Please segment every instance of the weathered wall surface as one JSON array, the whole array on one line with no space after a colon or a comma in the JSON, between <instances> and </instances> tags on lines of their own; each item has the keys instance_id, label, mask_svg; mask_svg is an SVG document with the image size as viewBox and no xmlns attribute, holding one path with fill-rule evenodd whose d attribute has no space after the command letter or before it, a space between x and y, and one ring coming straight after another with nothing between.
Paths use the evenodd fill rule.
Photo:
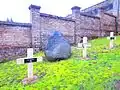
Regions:
<instances>
[{"instance_id":1,"label":"weathered wall surface","mask_svg":"<svg viewBox=\"0 0 120 90\"><path fill-rule=\"evenodd\" d=\"M61 32L68 41L72 44L76 44L81 41L82 37L86 36L87 37L89 38L98 37L108 36L111 31L116 32L116 17L112 15L105 13L101 10L99 15L101 15L98 17L89 15L85 13L80 12L80 7L75 6L75 7L72 8L72 14L67 17L60 17L48 14L42 13L40 13L40 6L31 5L29 8L30 12L31 25L30 23L24 23L6 22L0 21L0 61L2 61L4 59L13 59L19 57L17 56L22 57L23 53L25 55L27 48L30 47L34 48L34 51L37 52L44 48L48 38L51 32L56 31L56 30ZM120 26L118 32L119 31L120 33ZM120 25L120 21L119 24Z\"/></svg>"},{"instance_id":2,"label":"weathered wall surface","mask_svg":"<svg viewBox=\"0 0 120 90\"><path fill-rule=\"evenodd\" d=\"M85 14L81 14L79 20L79 25L80 29L76 29L76 41L77 43L80 42L81 38L80 40L81 37L85 37L85 36L89 38L94 37L100 36L101 35L100 24L100 18L86 15Z\"/></svg>"},{"instance_id":3,"label":"weathered wall surface","mask_svg":"<svg viewBox=\"0 0 120 90\"><path fill-rule=\"evenodd\" d=\"M81 37L84 37L85 36L89 38L90 40L90 38L94 38L103 36L107 36L111 33L109 32L116 32L116 17L110 14L104 12L104 11L102 8L99 12L99 17L97 16L93 16L89 14L80 12L80 8L76 6L72 8L73 13L72 14L72 18L75 19L76 24L75 27L76 25L75 32L75 40L76 40L75 42L77 43L81 41Z\"/></svg>"},{"instance_id":4,"label":"weathered wall surface","mask_svg":"<svg viewBox=\"0 0 120 90\"><path fill-rule=\"evenodd\" d=\"M5 59L14 59L12 58L17 57L25 54L26 52L27 47L30 47L31 45L31 36L30 27L32 27L28 24L13 23L1 22L0 23L0 60Z\"/></svg>"},{"instance_id":5,"label":"weathered wall surface","mask_svg":"<svg viewBox=\"0 0 120 90\"><path fill-rule=\"evenodd\" d=\"M111 33L110 32L114 31L112 32L116 32L116 17L107 13L105 13L101 15L101 29L103 33L103 36L107 36Z\"/></svg>"},{"instance_id":6,"label":"weathered wall surface","mask_svg":"<svg viewBox=\"0 0 120 90\"><path fill-rule=\"evenodd\" d=\"M45 42L46 43L48 38L53 31L60 31L68 41L72 44L74 43L74 33L75 21L67 19L62 19L64 18L53 16L49 16L47 13L47 17L45 14L41 14L41 35L42 43L43 45L41 46L45 46Z\"/></svg>"}]
</instances>

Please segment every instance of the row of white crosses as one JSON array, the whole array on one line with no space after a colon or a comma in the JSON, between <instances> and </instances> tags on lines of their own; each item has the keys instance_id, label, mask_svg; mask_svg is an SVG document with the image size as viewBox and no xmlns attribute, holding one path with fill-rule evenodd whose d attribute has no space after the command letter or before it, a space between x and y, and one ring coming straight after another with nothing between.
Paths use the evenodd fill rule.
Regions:
<instances>
[{"instance_id":1,"label":"row of white crosses","mask_svg":"<svg viewBox=\"0 0 120 90\"><path fill-rule=\"evenodd\" d=\"M27 51L27 58L21 58L17 59L17 64L23 64L27 63L28 65L28 79L32 79L33 77L33 62L39 62L43 61L42 57L39 58L33 57L33 48L28 48Z\"/></svg>"},{"instance_id":2,"label":"row of white crosses","mask_svg":"<svg viewBox=\"0 0 120 90\"><path fill-rule=\"evenodd\" d=\"M78 48L82 48L83 49L82 53L83 51L83 58L87 58L87 48L91 47L91 43L90 45L87 41L87 37L83 37L83 43L78 43ZM110 37L107 37L107 39L110 39L110 49L114 47L114 40L117 38L114 36L114 32L110 32Z\"/></svg>"},{"instance_id":3,"label":"row of white crosses","mask_svg":"<svg viewBox=\"0 0 120 90\"><path fill-rule=\"evenodd\" d=\"M17 59L17 64L23 64L27 63L28 65L28 79L32 79L34 77L33 74L33 62L39 62L43 61L43 58L41 57L39 58L33 57L33 48L28 48L27 51L27 58L21 58ZM83 50L83 58L87 58L87 48L91 47L91 43L90 45L87 41L87 37L83 37L83 43L78 43L78 48L82 48ZM113 34L113 32L111 32L110 35L111 36L107 38L110 39L110 48L113 48L113 42L115 38Z\"/></svg>"}]
</instances>

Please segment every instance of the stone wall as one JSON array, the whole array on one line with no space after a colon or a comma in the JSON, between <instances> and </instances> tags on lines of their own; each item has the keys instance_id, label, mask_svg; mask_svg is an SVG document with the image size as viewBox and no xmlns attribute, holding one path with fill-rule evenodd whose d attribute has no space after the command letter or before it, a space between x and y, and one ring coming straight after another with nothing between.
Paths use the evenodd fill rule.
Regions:
<instances>
[{"instance_id":1,"label":"stone wall","mask_svg":"<svg viewBox=\"0 0 120 90\"><path fill-rule=\"evenodd\" d=\"M41 41L43 50L46 42L47 44L47 40L50 35L53 31L60 31L68 41L72 44L74 43L74 33L75 21L60 17L54 16L53 15L51 16L48 14L44 14L42 13L40 14L41 18L41 38L42 40Z\"/></svg>"},{"instance_id":2,"label":"stone wall","mask_svg":"<svg viewBox=\"0 0 120 90\"><path fill-rule=\"evenodd\" d=\"M40 8L41 8L40 6L30 5L29 10L30 10L30 14L32 26L32 45L35 51L38 52L40 50L45 48L45 44L48 38L50 33L53 31L60 31L71 44L73 44L75 40L74 39L74 35L75 37L74 33L75 29L74 30L75 25L75 21L71 19L69 19L65 17L61 17L53 15L42 13L40 13Z\"/></svg>"},{"instance_id":3,"label":"stone wall","mask_svg":"<svg viewBox=\"0 0 120 90\"><path fill-rule=\"evenodd\" d=\"M101 14L100 18L101 16L100 22L101 20L101 24L102 36L106 36L110 35L110 32L115 32L116 34L116 17L110 14L106 13L101 13Z\"/></svg>"},{"instance_id":4,"label":"stone wall","mask_svg":"<svg viewBox=\"0 0 120 90\"><path fill-rule=\"evenodd\" d=\"M100 23L100 18L98 17L91 16L83 14L81 14L79 20L79 25L80 29L77 29L76 32L76 40L77 44L79 41L80 43L81 37L85 37L85 36L89 38L89 39L93 37L96 37L101 36Z\"/></svg>"},{"instance_id":5,"label":"stone wall","mask_svg":"<svg viewBox=\"0 0 120 90\"><path fill-rule=\"evenodd\" d=\"M61 17L53 15L42 13L40 11L41 6L30 5L29 9L30 11L30 23L22 23L10 22L0 21L0 61L2 61L4 59L15 59L18 57L22 57L22 55L26 55L26 51L28 47L30 47L34 48L34 52L37 52L44 49L48 38L52 31L60 31L68 41L72 44L76 44L82 40L82 37L86 36L90 39L94 37L101 37L109 35L109 34L111 31L116 32L116 17L110 14L106 13L101 9L99 15L100 16L92 16L85 13L83 13L80 11L80 7L74 6L76 7L72 7L72 14L70 14L66 17ZM119 31L120 33L120 26L118 32ZM119 24L120 25L120 21Z\"/></svg>"},{"instance_id":6,"label":"stone wall","mask_svg":"<svg viewBox=\"0 0 120 90\"><path fill-rule=\"evenodd\" d=\"M72 13L71 18L75 20L76 23L75 28L76 26L75 31L75 40L76 40L75 42L77 43L81 41L82 37L86 36L86 37L90 38L88 39L100 37L107 36L111 33L109 32L116 32L116 18L115 16L105 12L102 8L99 11L99 16L93 16L89 14L81 12L80 9L80 7L76 6L72 8ZM69 16L70 18L70 15Z\"/></svg>"},{"instance_id":7,"label":"stone wall","mask_svg":"<svg viewBox=\"0 0 120 90\"><path fill-rule=\"evenodd\" d=\"M17 57L25 54L26 52L26 48L31 46L31 32L30 34L31 28L31 24L16 23L10 22L2 22L1 20L0 25L0 61L2 61L4 59L8 59L10 60Z\"/></svg>"}]
</instances>

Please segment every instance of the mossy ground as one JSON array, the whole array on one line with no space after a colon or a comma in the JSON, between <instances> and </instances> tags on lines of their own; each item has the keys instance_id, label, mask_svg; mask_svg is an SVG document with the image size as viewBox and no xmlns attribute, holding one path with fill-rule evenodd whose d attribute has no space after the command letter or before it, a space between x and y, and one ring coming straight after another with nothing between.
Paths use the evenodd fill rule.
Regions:
<instances>
[{"instance_id":1,"label":"mossy ground","mask_svg":"<svg viewBox=\"0 0 120 90\"><path fill-rule=\"evenodd\" d=\"M73 48L72 51L72 55L69 59L56 62L40 62L34 63L34 74L38 76L39 78L37 82L33 84L25 85L24 86L21 82L26 76L27 78L27 66L26 64L22 65L17 65L15 60L3 63L0 63L0 90L114 90L114 86L117 80L120 80L120 37L117 37L116 41L115 39L115 45L114 49L109 50L109 40L108 40L105 38L101 38L94 40L88 42L91 43L92 47L88 49L88 58L89 56L90 60L80 60L80 58L82 55L80 50ZM41 52L36 54L34 55L36 56L43 56L45 55Z\"/></svg>"}]
</instances>

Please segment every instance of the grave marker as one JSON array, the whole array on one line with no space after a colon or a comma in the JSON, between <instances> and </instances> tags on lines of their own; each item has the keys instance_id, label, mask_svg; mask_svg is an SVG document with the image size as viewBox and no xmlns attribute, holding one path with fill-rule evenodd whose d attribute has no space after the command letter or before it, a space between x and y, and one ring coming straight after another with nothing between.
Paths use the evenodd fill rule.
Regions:
<instances>
[{"instance_id":1,"label":"grave marker","mask_svg":"<svg viewBox=\"0 0 120 90\"><path fill-rule=\"evenodd\" d=\"M110 46L109 44L110 49L114 47L114 40L117 38L114 36L114 32L110 32L110 37L107 37L107 39L110 39Z\"/></svg>"},{"instance_id":2,"label":"grave marker","mask_svg":"<svg viewBox=\"0 0 120 90\"><path fill-rule=\"evenodd\" d=\"M33 73L33 62L41 62L43 60L41 56L40 58L33 57L33 48L28 48L27 51L27 58L21 58L17 59L17 64L23 64L27 63L28 65L28 78L25 80L32 79L34 78Z\"/></svg>"},{"instance_id":3,"label":"grave marker","mask_svg":"<svg viewBox=\"0 0 120 90\"><path fill-rule=\"evenodd\" d=\"M83 50L83 58L87 58L87 48L92 46L89 44L88 45L87 38L88 37L83 37L83 43L78 43L78 48L82 48Z\"/></svg>"}]
</instances>

